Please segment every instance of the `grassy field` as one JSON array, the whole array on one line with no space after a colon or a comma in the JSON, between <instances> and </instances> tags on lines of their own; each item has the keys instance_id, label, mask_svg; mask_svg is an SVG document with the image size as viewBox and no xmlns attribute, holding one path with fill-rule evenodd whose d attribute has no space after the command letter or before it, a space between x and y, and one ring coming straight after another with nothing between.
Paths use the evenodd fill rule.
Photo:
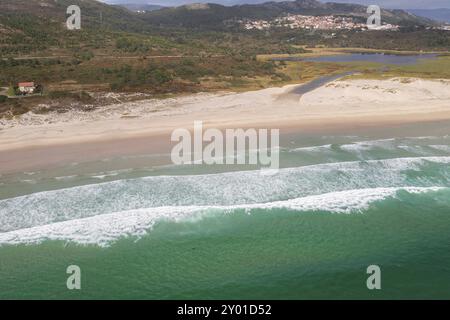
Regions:
<instances>
[{"instance_id":1,"label":"grassy field","mask_svg":"<svg viewBox=\"0 0 450 320\"><path fill-rule=\"evenodd\" d=\"M292 81L297 83L311 80L319 76L341 72L358 70L361 73L350 76L352 78L359 78L382 79L396 77L411 77L435 79L450 79L450 53L442 53L442 51L436 59L426 60L422 60L418 63L413 65L384 65L379 63L367 62L351 62L341 63L294 61L287 61L281 71L290 77ZM340 55L354 53L380 53L400 55L409 55L435 53L436 52L409 51L381 50L354 48L306 48L311 51L303 54L287 55L281 55L277 54L267 55L259 55L258 59L262 61L269 61L275 58L283 58L292 57L307 58L331 55Z\"/></svg>"},{"instance_id":2,"label":"grassy field","mask_svg":"<svg viewBox=\"0 0 450 320\"><path fill-rule=\"evenodd\" d=\"M423 60L416 64L412 65L391 65L386 69L380 70L380 64L368 63L345 63L349 68L353 68L364 71L360 74L356 74L350 77L352 78L361 79L386 79L395 77L414 78L437 79L450 79L450 56L441 56L433 60Z\"/></svg>"}]
</instances>

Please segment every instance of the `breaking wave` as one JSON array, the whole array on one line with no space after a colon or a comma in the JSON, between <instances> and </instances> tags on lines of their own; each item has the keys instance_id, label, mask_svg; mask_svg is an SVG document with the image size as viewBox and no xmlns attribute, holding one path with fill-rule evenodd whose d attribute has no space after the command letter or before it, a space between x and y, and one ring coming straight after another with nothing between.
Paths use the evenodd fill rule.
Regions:
<instances>
[{"instance_id":1,"label":"breaking wave","mask_svg":"<svg viewBox=\"0 0 450 320\"><path fill-rule=\"evenodd\" d=\"M257 210L270 210L283 209L302 212L324 212L349 214L354 213L362 213L375 203L392 199L401 201L417 195L444 194L440 199L446 199L450 202L449 188L433 187L428 188L412 187L404 188L384 188L349 190L318 195L308 196L284 201L226 206L177 206L157 207L117 212L78 219L7 232L0 234L0 245L38 244L48 240L71 242L87 245L91 244L105 247L124 237L132 237L139 238L147 234L158 221L168 221L177 222L202 219L206 216L214 214L228 214L241 211L251 214Z\"/></svg>"}]
</instances>

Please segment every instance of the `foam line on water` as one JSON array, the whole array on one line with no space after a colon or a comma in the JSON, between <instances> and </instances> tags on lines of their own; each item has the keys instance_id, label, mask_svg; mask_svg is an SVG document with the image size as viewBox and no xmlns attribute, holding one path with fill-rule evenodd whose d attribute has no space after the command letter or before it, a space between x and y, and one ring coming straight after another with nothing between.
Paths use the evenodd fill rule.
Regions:
<instances>
[{"instance_id":1,"label":"foam line on water","mask_svg":"<svg viewBox=\"0 0 450 320\"><path fill-rule=\"evenodd\" d=\"M410 194L429 193L449 189L447 188L433 187L427 188L408 187L404 188L384 188L349 190L268 203L227 206L187 206L175 207L171 206L124 211L61 222L30 228L0 233L0 245L38 244L48 240L64 241L87 245L91 244L105 247L110 245L119 239L130 236L139 238L147 234L158 221L169 221L176 222L200 219L212 213L229 214L238 210L244 210L250 214L256 209L268 210L277 209L285 209L303 212L327 211L333 213L343 213L347 214L361 212L369 208L372 203L392 197L396 198L400 191Z\"/></svg>"},{"instance_id":2,"label":"foam line on water","mask_svg":"<svg viewBox=\"0 0 450 320\"><path fill-rule=\"evenodd\" d=\"M332 148L332 144L326 144L324 145L311 146L305 147L301 147L293 149L290 149L289 152L314 152L328 150Z\"/></svg>"},{"instance_id":3,"label":"foam line on water","mask_svg":"<svg viewBox=\"0 0 450 320\"><path fill-rule=\"evenodd\" d=\"M69 220L85 218L102 214L153 207L176 206L221 206L271 202L351 189L412 186L420 187L445 186L450 185L450 167L439 165L450 163L450 157L426 157L424 158L405 158L324 164L282 169L275 176L264 176L258 171L248 171L203 175L179 176L153 176L142 178L115 181L42 192L0 201L0 232L4 232ZM428 177L424 175L408 175L408 171L413 170L420 171L427 162L434 166L439 166L440 174Z\"/></svg>"},{"instance_id":4,"label":"foam line on water","mask_svg":"<svg viewBox=\"0 0 450 320\"><path fill-rule=\"evenodd\" d=\"M390 150L395 149L395 145L396 139L392 138L393 139L383 139L377 140L363 141L359 141L348 144L344 144L340 146L340 149L346 151L351 152L368 151L373 149L377 147L380 148L388 149Z\"/></svg>"},{"instance_id":5,"label":"foam line on water","mask_svg":"<svg viewBox=\"0 0 450 320\"><path fill-rule=\"evenodd\" d=\"M446 138L444 137L410 137L408 138L393 138L373 140L356 141L342 144L328 144L295 148L288 151L291 152L308 152L312 153L323 152L329 152L339 150L351 153L361 154L363 152L368 152L377 149L382 149L387 151L404 150L415 153L419 156L434 156L422 148L428 145L419 145L409 146L409 144L415 140L441 140ZM450 146L443 145L436 147L441 151L450 151ZM432 149L435 145L430 145ZM333 150L334 145L337 150Z\"/></svg>"}]
</instances>

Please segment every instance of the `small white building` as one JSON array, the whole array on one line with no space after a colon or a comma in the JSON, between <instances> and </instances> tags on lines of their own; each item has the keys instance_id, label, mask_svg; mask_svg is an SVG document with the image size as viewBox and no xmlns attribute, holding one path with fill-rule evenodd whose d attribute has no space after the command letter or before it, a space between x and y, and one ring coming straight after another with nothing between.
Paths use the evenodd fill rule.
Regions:
<instances>
[{"instance_id":1,"label":"small white building","mask_svg":"<svg viewBox=\"0 0 450 320\"><path fill-rule=\"evenodd\" d=\"M18 88L20 92L20 93L27 94L31 94L35 92L36 88L36 86L34 82L20 82L22 83L18 83Z\"/></svg>"}]
</instances>

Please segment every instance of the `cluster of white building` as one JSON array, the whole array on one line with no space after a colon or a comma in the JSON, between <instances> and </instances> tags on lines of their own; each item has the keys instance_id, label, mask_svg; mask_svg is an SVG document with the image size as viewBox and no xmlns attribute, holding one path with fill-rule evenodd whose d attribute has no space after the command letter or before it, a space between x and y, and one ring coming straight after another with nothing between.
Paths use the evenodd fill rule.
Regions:
<instances>
[{"instance_id":1,"label":"cluster of white building","mask_svg":"<svg viewBox=\"0 0 450 320\"><path fill-rule=\"evenodd\" d=\"M383 24L379 26L373 26L369 29L374 30L383 30L398 31L400 27L401 26L389 24Z\"/></svg>"},{"instance_id":2,"label":"cluster of white building","mask_svg":"<svg viewBox=\"0 0 450 320\"><path fill-rule=\"evenodd\" d=\"M257 30L264 30L276 27L280 27L294 29L308 29L331 30L352 30L356 29L361 30L368 30L367 24L355 22L353 18L348 17L328 16L315 16L293 15L288 15L283 17L280 17L270 21L264 20L251 20L241 21L245 29L250 30L256 29ZM383 24L375 29L382 30L398 30L399 26L388 24Z\"/></svg>"}]
</instances>

